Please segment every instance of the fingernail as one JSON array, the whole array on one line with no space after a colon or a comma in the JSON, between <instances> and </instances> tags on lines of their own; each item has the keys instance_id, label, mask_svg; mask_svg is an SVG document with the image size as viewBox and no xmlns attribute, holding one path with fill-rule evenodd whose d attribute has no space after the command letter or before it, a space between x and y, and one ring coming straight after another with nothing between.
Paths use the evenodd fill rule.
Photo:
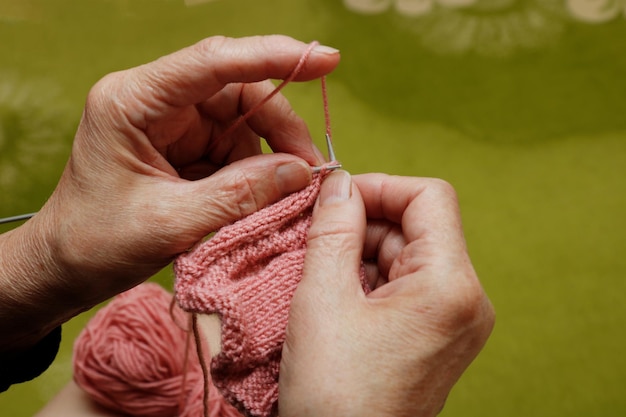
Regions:
<instances>
[{"instance_id":1,"label":"fingernail","mask_svg":"<svg viewBox=\"0 0 626 417\"><path fill-rule=\"evenodd\" d=\"M324 181L320 192L319 203L322 206L344 201L348 200L351 197L352 183L350 174L347 171L339 170L330 174Z\"/></svg>"},{"instance_id":2,"label":"fingernail","mask_svg":"<svg viewBox=\"0 0 626 417\"><path fill-rule=\"evenodd\" d=\"M283 194L288 194L300 190L308 185L311 180L311 173L310 168L305 162L290 162L292 163L287 163L278 167L275 172L276 182L279 189Z\"/></svg>"},{"instance_id":3,"label":"fingernail","mask_svg":"<svg viewBox=\"0 0 626 417\"><path fill-rule=\"evenodd\" d=\"M315 52L324 54L328 55L332 55L337 54L340 52L339 50L325 45L318 45L313 48Z\"/></svg>"}]
</instances>

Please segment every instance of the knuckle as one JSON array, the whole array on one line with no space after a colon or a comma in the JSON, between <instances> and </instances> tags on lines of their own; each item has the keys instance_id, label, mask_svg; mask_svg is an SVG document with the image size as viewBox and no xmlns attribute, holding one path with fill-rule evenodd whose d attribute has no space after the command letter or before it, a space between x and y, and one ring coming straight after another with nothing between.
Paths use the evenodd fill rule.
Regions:
<instances>
[{"instance_id":1,"label":"knuckle","mask_svg":"<svg viewBox=\"0 0 626 417\"><path fill-rule=\"evenodd\" d=\"M457 192L452 184L445 180L437 178L429 178L427 187L431 192L444 197L451 200L456 201L458 200Z\"/></svg>"},{"instance_id":2,"label":"knuckle","mask_svg":"<svg viewBox=\"0 0 626 417\"><path fill-rule=\"evenodd\" d=\"M319 213L313 216L313 220L308 233L308 246L311 247L329 248L335 252L340 253L355 249L360 249L362 245L362 230L355 226L353 219L331 213L327 213L323 216Z\"/></svg>"},{"instance_id":3,"label":"knuckle","mask_svg":"<svg viewBox=\"0 0 626 417\"><path fill-rule=\"evenodd\" d=\"M104 92L106 89L106 82L104 78L92 86L87 96L85 104L85 111L86 115L91 115L92 111L102 105L105 100L107 96Z\"/></svg>"},{"instance_id":4,"label":"knuckle","mask_svg":"<svg viewBox=\"0 0 626 417\"><path fill-rule=\"evenodd\" d=\"M334 236L338 237L350 232L352 225L349 221L338 218L332 218L328 216L324 218L316 217L310 229L309 234L311 238L330 236Z\"/></svg>"},{"instance_id":5,"label":"knuckle","mask_svg":"<svg viewBox=\"0 0 626 417\"><path fill-rule=\"evenodd\" d=\"M348 225L339 221L332 221L310 227L308 238L309 245L315 245L319 246L332 247L338 250L342 251L359 241L359 237L358 234L348 229Z\"/></svg>"},{"instance_id":6,"label":"knuckle","mask_svg":"<svg viewBox=\"0 0 626 417\"><path fill-rule=\"evenodd\" d=\"M260 189L259 184L242 171L237 171L235 178L227 192L226 201L230 201L229 210L233 217L239 219L245 217L250 214L257 211L266 206L267 202L264 192L255 192L255 189Z\"/></svg>"},{"instance_id":7,"label":"knuckle","mask_svg":"<svg viewBox=\"0 0 626 417\"><path fill-rule=\"evenodd\" d=\"M90 90L87 96L84 108L84 117L86 121L99 124L98 130L107 124L112 124L116 128L124 128L125 112L131 103L129 90L133 87L124 71L109 74L100 79ZM104 123L105 119L109 122Z\"/></svg>"},{"instance_id":8,"label":"knuckle","mask_svg":"<svg viewBox=\"0 0 626 417\"><path fill-rule=\"evenodd\" d=\"M476 278L467 280L465 285L460 285L453 291L447 291L439 299L442 316L442 321L443 329L449 331L453 332L457 330L472 329L477 332L482 332L493 327L495 319L494 309L482 287Z\"/></svg>"},{"instance_id":9,"label":"knuckle","mask_svg":"<svg viewBox=\"0 0 626 417\"><path fill-rule=\"evenodd\" d=\"M198 53L203 54L208 54L209 56L215 52L220 50L228 40L228 38L220 35L209 37L201 40L195 44L192 48L196 49Z\"/></svg>"},{"instance_id":10,"label":"knuckle","mask_svg":"<svg viewBox=\"0 0 626 417\"><path fill-rule=\"evenodd\" d=\"M191 47L200 62L204 59L198 57L215 57L214 63L225 60L229 63L227 74L220 70L220 65L211 65L206 68L219 85L227 85L232 81L241 78L245 70L241 65L238 65L239 59L239 54L232 54L228 56L224 56L224 51L235 50L235 47L231 43L236 40L232 38L217 35L201 40Z\"/></svg>"},{"instance_id":11,"label":"knuckle","mask_svg":"<svg viewBox=\"0 0 626 417\"><path fill-rule=\"evenodd\" d=\"M86 107L89 108L97 107L106 102L113 101L116 95L116 86L121 85L120 81L121 75L119 72L114 72L106 75L93 85L87 96L86 103Z\"/></svg>"}]
</instances>

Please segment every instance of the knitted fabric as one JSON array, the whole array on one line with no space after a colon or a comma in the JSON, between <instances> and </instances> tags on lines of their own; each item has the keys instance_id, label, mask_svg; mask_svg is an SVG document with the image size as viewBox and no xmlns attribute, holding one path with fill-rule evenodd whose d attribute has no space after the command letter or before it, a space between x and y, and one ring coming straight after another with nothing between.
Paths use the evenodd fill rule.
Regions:
<instances>
[{"instance_id":1,"label":"knitted fabric","mask_svg":"<svg viewBox=\"0 0 626 417\"><path fill-rule=\"evenodd\" d=\"M212 359L210 366L213 383L230 402L247 415L261 417L276 415L277 411L279 367L291 300L302 275L308 230L310 226L312 207L319 193L322 181L327 172L314 175L312 183L306 188L233 224L220 229L212 238L202 243L190 252L180 256L175 263L175 292L178 303L186 311L205 314L218 314L221 319L222 352ZM363 268L361 280L364 290L368 291Z\"/></svg>"}]
</instances>

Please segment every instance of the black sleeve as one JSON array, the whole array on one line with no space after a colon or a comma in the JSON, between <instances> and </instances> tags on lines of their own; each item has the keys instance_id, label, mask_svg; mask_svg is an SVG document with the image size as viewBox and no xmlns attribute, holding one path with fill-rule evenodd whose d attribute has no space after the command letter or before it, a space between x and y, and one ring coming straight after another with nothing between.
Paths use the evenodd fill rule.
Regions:
<instances>
[{"instance_id":1,"label":"black sleeve","mask_svg":"<svg viewBox=\"0 0 626 417\"><path fill-rule=\"evenodd\" d=\"M37 344L29 349L17 352L6 354L0 357L0 392L6 391L11 385L31 380L38 376L48 368L55 358L59 349L61 338L61 325L52 331Z\"/></svg>"}]
</instances>

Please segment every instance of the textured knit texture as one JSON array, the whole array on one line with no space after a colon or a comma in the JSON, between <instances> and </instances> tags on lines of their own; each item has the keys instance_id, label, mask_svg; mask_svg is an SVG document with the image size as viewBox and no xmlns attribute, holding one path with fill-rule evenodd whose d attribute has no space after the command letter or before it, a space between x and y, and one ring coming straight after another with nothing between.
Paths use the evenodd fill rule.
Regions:
<instances>
[{"instance_id":1,"label":"textured knit texture","mask_svg":"<svg viewBox=\"0 0 626 417\"><path fill-rule=\"evenodd\" d=\"M239 412L229 405L209 381L207 411L205 415L204 392L204 379L193 340L182 326L188 326L186 314L178 309L170 310L172 296L158 285L147 283L119 295L97 313L74 342L74 377L76 382L95 402L114 411L138 417L200 417L204 415L211 417L240 417ZM208 346L204 345L203 351L208 353Z\"/></svg>"},{"instance_id":2,"label":"textured knit texture","mask_svg":"<svg viewBox=\"0 0 626 417\"><path fill-rule=\"evenodd\" d=\"M306 188L233 224L220 229L213 237L177 259L175 266L176 277L175 292L179 305L186 311L205 314L219 314L222 325L222 352L212 359L210 368L214 384L230 402L247 415L262 417L275 415L277 411L279 367L291 300L302 275L308 230L310 226L312 207L319 193L325 173L315 174L311 184ZM367 292L363 270L361 280Z\"/></svg>"}]
</instances>

